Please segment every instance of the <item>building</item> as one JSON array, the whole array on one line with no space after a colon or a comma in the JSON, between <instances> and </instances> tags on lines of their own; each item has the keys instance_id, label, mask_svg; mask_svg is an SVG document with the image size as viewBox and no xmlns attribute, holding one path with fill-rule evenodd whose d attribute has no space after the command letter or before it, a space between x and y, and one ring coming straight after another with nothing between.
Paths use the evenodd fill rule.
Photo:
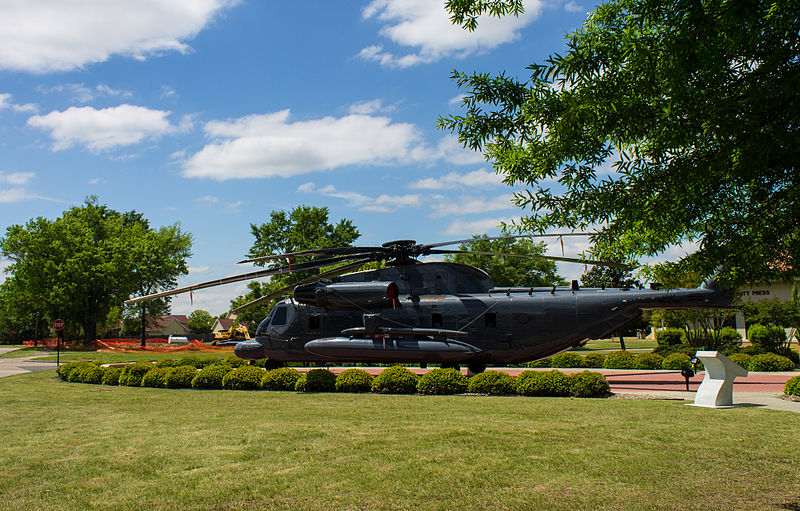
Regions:
<instances>
[{"instance_id":1,"label":"building","mask_svg":"<svg viewBox=\"0 0 800 511\"><path fill-rule=\"evenodd\" d=\"M740 286L737 292L737 295L742 304L751 303L757 303L771 300L785 302L792 300L793 294L800 291L800 276L788 281L764 283ZM740 310L735 316L736 326L737 330L745 337L747 326L743 315Z\"/></svg>"}]
</instances>

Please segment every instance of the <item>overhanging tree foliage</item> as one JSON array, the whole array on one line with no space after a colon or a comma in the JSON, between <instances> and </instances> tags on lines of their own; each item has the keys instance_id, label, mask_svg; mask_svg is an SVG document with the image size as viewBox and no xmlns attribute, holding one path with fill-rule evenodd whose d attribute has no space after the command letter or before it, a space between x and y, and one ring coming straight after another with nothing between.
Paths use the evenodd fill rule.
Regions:
<instances>
[{"instance_id":1,"label":"overhanging tree foliage","mask_svg":"<svg viewBox=\"0 0 800 511\"><path fill-rule=\"evenodd\" d=\"M596 253L634 258L659 254L672 244L688 240L699 242L699 251L681 260L681 266L706 276L724 262L733 281L743 282L796 275L800 250L800 190L797 165L800 157L800 12L796 0L610 0L595 8L581 28L567 36L567 50L529 67L530 79L523 81L504 75L453 73L456 81L465 91L466 114L440 118L439 127L457 133L464 146L483 151L508 184L528 188L515 196L517 205L531 211L518 225L520 230L538 232L552 226L580 229L599 227L602 231L593 239ZM476 15L486 12L498 15L519 12L521 0L452 0L446 3L454 22L473 30Z\"/></svg>"},{"instance_id":2,"label":"overhanging tree foliage","mask_svg":"<svg viewBox=\"0 0 800 511\"><path fill-rule=\"evenodd\" d=\"M0 242L0 251L13 262L6 270L10 275L0 289L4 300L8 300L17 315L24 317L30 304L36 304L36 312L51 321L57 318L64 319L68 325L78 323L83 330L85 341L89 342L97 338L97 325L103 323L111 310L132 294L144 294L174 286L178 275L187 274L186 258L190 255L191 236L183 233L177 225L152 229L146 219L134 211L120 213L98 203L97 197L89 197L84 204L65 211L62 216L53 221L40 217L26 223L9 227Z\"/></svg>"},{"instance_id":3,"label":"overhanging tree foliage","mask_svg":"<svg viewBox=\"0 0 800 511\"><path fill-rule=\"evenodd\" d=\"M259 225L251 224L251 232L255 239L251 248L247 255L252 258L315 249L348 246L361 236L351 220L343 219L334 224L329 221L329 211L327 207L306 206L302 205L290 211L277 210L270 212L270 221ZM274 275L267 283L252 282L248 284L249 292L231 301L231 307L237 307L317 273L317 270L310 272L298 272L286 275ZM252 322L256 324L266 316L271 304L266 303L241 312L238 318L240 322ZM305 257L292 259L293 264L309 261L314 258ZM255 263L260 266L265 266L268 262Z\"/></svg>"},{"instance_id":4,"label":"overhanging tree foliage","mask_svg":"<svg viewBox=\"0 0 800 511\"><path fill-rule=\"evenodd\" d=\"M497 287L529 287L561 285L566 282L557 272L556 264L549 260L469 254L446 255L446 260L479 268L487 272ZM463 243L458 249L463 250L533 255L545 255L547 247L544 242L536 243L528 239L480 240L487 235L475 236L476 240Z\"/></svg>"}]
</instances>

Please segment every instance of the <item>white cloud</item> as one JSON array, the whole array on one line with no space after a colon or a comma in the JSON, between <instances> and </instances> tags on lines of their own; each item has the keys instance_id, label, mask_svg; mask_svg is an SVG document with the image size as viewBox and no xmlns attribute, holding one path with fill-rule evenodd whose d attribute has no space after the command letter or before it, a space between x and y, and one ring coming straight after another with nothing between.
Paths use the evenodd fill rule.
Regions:
<instances>
[{"instance_id":1,"label":"white cloud","mask_svg":"<svg viewBox=\"0 0 800 511\"><path fill-rule=\"evenodd\" d=\"M215 204L215 203L219 203L219 198L209 195L205 195L207 196L200 197L195 199L196 202L203 202Z\"/></svg>"},{"instance_id":2,"label":"white cloud","mask_svg":"<svg viewBox=\"0 0 800 511\"><path fill-rule=\"evenodd\" d=\"M189 266L188 268L189 274L203 273L209 270L211 266L207 265L204 265L200 266Z\"/></svg>"},{"instance_id":3,"label":"white cloud","mask_svg":"<svg viewBox=\"0 0 800 511\"><path fill-rule=\"evenodd\" d=\"M18 186L23 185L30 181L35 175L34 173L24 172L8 173L0 172L0 183L9 184L9 185Z\"/></svg>"},{"instance_id":4,"label":"white cloud","mask_svg":"<svg viewBox=\"0 0 800 511\"><path fill-rule=\"evenodd\" d=\"M443 198L437 203L432 204L430 217L435 218L446 216L480 213L486 213L492 211L509 210L514 208L510 201L513 199L513 194L509 193L487 199L485 196L463 196L458 199L447 198Z\"/></svg>"},{"instance_id":5,"label":"white cloud","mask_svg":"<svg viewBox=\"0 0 800 511\"><path fill-rule=\"evenodd\" d=\"M463 220L456 220L449 224L441 233L444 235L460 235L471 236L477 234L487 233L491 235L493 231L498 231L501 223L509 223L513 220L510 218L496 217L498 218L488 218L469 221Z\"/></svg>"},{"instance_id":6,"label":"white cloud","mask_svg":"<svg viewBox=\"0 0 800 511\"><path fill-rule=\"evenodd\" d=\"M585 12L586 9L582 6L578 4L575 0L570 0L564 5L564 9L568 12Z\"/></svg>"},{"instance_id":7,"label":"white cloud","mask_svg":"<svg viewBox=\"0 0 800 511\"><path fill-rule=\"evenodd\" d=\"M76 69L88 64L106 61L111 55L123 55L140 59L156 54L175 51L186 54L190 49L184 41L193 37L208 24L222 9L235 4L235 0L121 0L99 2L92 0L27 0L0 2L0 69L41 73Z\"/></svg>"},{"instance_id":8,"label":"white cloud","mask_svg":"<svg viewBox=\"0 0 800 511\"><path fill-rule=\"evenodd\" d=\"M0 189L0 203L12 203L39 198L34 194L23 188L19 187L4 189Z\"/></svg>"},{"instance_id":9,"label":"white cloud","mask_svg":"<svg viewBox=\"0 0 800 511\"><path fill-rule=\"evenodd\" d=\"M361 12L364 19L374 18L383 24L379 34L392 41L395 45L414 48L413 52L401 56L386 50L379 44L369 46L362 49L359 54L360 57L389 67L404 68L418 64L431 62L450 56L461 57L491 49L518 38L520 30L539 16L543 4L542 0L528 0L525 6L526 12L518 17L508 16L500 18L481 16L477 30L471 32L452 24L442 2L427 0L374 0Z\"/></svg>"},{"instance_id":10,"label":"white cloud","mask_svg":"<svg viewBox=\"0 0 800 511\"><path fill-rule=\"evenodd\" d=\"M289 109L268 114L252 115L229 121L213 121L205 124L205 132L213 141L184 161L184 177L196 177L220 180L243 178L289 177L315 171L329 170L349 165L378 165L414 161L426 161L432 151L422 146L417 128L413 124L392 122L390 118L355 114L338 118L328 117L312 120L291 122Z\"/></svg>"},{"instance_id":11,"label":"white cloud","mask_svg":"<svg viewBox=\"0 0 800 511\"><path fill-rule=\"evenodd\" d=\"M396 195L382 194L374 198L355 192L339 191L331 184L318 189L312 181L299 186L297 191L304 193L318 193L324 196L342 199L347 201L350 206L366 211L386 213L408 208L417 208L421 206L422 202L422 197L416 194Z\"/></svg>"},{"instance_id":12,"label":"white cloud","mask_svg":"<svg viewBox=\"0 0 800 511\"><path fill-rule=\"evenodd\" d=\"M24 104L20 105L13 102L13 96L8 93L2 93L0 96L0 111L7 108L17 112L34 113L38 111L38 105L31 103Z\"/></svg>"},{"instance_id":13,"label":"white cloud","mask_svg":"<svg viewBox=\"0 0 800 511\"><path fill-rule=\"evenodd\" d=\"M393 112L397 110L396 106L392 105L385 105L381 99L376 99L372 100L366 100L357 102L351 105L348 109L349 113L351 114L370 115L376 113L386 113Z\"/></svg>"},{"instance_id":14,"label":"white cloud","mask_svg":"<svg viewBox=\"0 0 800 511\"><path fill-rule=\"evenodd\" d=\"M34 116L28 119L27 125L48 131L53 141L53 151L67 149L76 145L81 145L94 152L135 144L145 139L154 139L177 130L168 120L169 111L154 110L138 106L125 104L98 110L92 107L71 107L64 111L53 111L45 115Z\"/></svg>"},{"instance_id":15,"label":"white cloud","mask_svg":"<svg viewBox=\"0 0 800 511\"><path fill-rule=\"evenodd\" d=\"M476 187L480 188L500 186L503 185L502 178L498 174L481 169L466 173L451 172L438 178L431 177L422 179L412 182L408 187L412 189L439 190L462 188L467 187Z\"/></svg>"}]
</instances>

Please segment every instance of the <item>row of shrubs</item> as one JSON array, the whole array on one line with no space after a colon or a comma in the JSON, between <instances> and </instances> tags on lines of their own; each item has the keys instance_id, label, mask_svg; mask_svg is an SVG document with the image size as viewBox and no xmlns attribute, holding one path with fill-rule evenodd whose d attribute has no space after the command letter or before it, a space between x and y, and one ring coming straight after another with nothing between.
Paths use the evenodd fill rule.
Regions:
<instances>
[{"instance_id":1,"label":"row of shrubs","mask_svg":"<svg viewBox=\"0 0 800 511\"><path fill-rule=\"evenodd\" d=\"M628 351L615 351L608 354L593 353L583 356L574 352L567 352L526 364L530 367L579 368L584 367L593 368L655 370L655 369L678 370L691 367L691 357L686 353L678 352L663 356L657 353L649 353L635 354ZM786 357L772 353L764 353L753 355L745 353L736 353L729 356L731 360L750 371L758 372L769 371L788 371L793 369L796 364ZM703 368L701 363L698 368Z\"/></svg>"},{"instance_id":2,"label":"row of shrubs","mask_svg":"<svg viewBox=\"0 0 800 511\"><path fill-rule=\"evenodd\" d=\"M244 365L234 368L223 362L208 365L199 369L191 365L172 366L138 362L121 367L103 367L95 362L72 362L59 368L59 375L64 381L96 384L169 388L296 391L309 392L332 392L402 394L429 394L434 395L472 393L495 395L556 396L597 397L607 395L611 390L604 375L587 371L568 375L557 371L525 371L516 377L497 371L487 371L469 378L454 369L435 369L419 376L403 366L392 366L374 377L362 369L347 369L337 375L327 369L313 369L304 374L295 369L286 367L267 371L256 366Z\"/></svg>"}]
</instances>

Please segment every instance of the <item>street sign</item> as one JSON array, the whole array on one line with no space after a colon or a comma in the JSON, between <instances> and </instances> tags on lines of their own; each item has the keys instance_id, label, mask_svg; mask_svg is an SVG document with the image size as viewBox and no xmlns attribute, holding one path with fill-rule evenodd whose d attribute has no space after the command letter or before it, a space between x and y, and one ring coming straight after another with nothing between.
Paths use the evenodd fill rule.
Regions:
<instances>
[{"instance_id":1,"label":"street sign","mask_svg":"<svg viewBox=\"0 0 800 511\"><path fill-rule=\"evenodd\" d=\"M61 319L58 319L54 320L53 325L54 330L58 331L62 331L64 327L64 321Z\"/></svg>"}]
</instances>

